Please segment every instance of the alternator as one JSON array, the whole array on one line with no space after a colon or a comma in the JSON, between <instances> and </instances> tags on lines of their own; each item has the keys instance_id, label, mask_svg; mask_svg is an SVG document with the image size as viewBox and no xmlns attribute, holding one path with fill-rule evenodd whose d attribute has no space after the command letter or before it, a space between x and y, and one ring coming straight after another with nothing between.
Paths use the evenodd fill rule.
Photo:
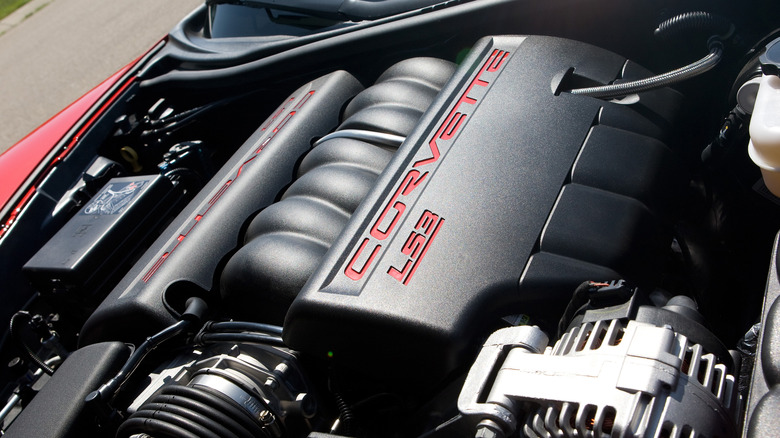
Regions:
<instances>
[{"instance_id":1,"label":"alternator","mask_svg":"<svg viewBox=\"0 0 780 438\"><path fill-rule=\"evenodd\" d=\"M515 327L499 330L489 338L468 376L458 403L462 414L478 420L482 436L508 436L517 431L527 437L727 437L736 435L739 400L734 376L715 356L668 325L660 327L647 323L616 319L585 323L568 331L557 343L542 354L532 354L545 347L546 338L537 327Z\"/></svg>"}]
</instances>

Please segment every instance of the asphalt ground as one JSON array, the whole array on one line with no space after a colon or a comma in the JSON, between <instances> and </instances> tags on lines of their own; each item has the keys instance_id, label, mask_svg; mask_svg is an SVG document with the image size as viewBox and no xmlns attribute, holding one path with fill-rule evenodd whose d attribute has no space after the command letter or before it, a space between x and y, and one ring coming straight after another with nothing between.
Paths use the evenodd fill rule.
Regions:
<instances>
[{"instance_id":1,"label":"asphalt ground","mask_svg":"<svg viewBox=\"0 0 780 438\"><path fill-rule=\"evenodd\" d=\"M109 76L146 51L164 36L184 17L201 4L204 0L118 0L106 1L84 0L33 0L0 22L0 154L31 131Z\"/></svg>"}]
</instances>

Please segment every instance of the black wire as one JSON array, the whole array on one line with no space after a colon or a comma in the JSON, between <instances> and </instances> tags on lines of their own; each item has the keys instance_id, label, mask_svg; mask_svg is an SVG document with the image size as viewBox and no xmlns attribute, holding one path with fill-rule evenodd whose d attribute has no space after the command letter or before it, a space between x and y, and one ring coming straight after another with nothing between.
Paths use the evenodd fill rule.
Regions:
<instances>
[{"instance_id":1,"label":"black wire","mask_svg":"<svg viewBox=\"0 0 780 438\"><path fill-rule=\"evenodd\" d=\"M194 108L188 109L176 114L166 117L159 119L149 119L147 123L150 126L163 126L170 123L180 120L191 115L196 114L201 111L208 107L210 105L205 105Z\"/></svg>"},{"instance_id":2,"label":"black wire","mask_svg":"<svg viewBox=\"0 0 780 438\"><path fill-rule=\"evenodd\" d=\"M42 371L48 375L53 375L54 370L50 367L25 343L21 333L17 326L22 318L29 324L32 320L31 315L25 311L18 311L11 318L9 326L9 332L11 337L16 340L18 345L21 347L23 355L37 365Z\"/></svg>"},{"instance_id":3,"label":"black wire","mask_svg":"<svg viewBox=\"0 0 780 438\"><path fill-rule=\"evenodd\" d=\"M177 336L186 330L192 325L192 321L188 320L181 320L158 333L150 337L136 349L116 376L103 385L98 390L101 400L108 402L119 392L132 375L149 352L155 349L162 343Z\"/></svg>"},{"instance_id":4,"label":"black wire","mask_svg":"<svg viewBox=\"0 0 780 438\"><path fill-rule=\"evenodd\" d=\"M333 393L336 403L337 408L339 412L339 419L344 429L344 433L349 436L353 435L354 429L354 414L350 406L346 402L343 397L340 393Z\"/></svg>"},{"instance_id":5,"label":"black wire","mask_svg":"<svg viewBox=\"0 0 780 438\"><path fill-rule=\"evenodd\" d=\"M156 135L165 134L190 124L196 118L215 109L224 106L253 94L255 91L235 96L225 98L218 101L207 104L194 108L189 109L162 119L150 120L146 123L150 129L144 130L141 134L141 138L145 138L149 136Z\"/></svg>"},{"instance_id":6,"label":"black wire","mask_svg":"<svg viewBox=\"0 0 780 438\"><path fill-rule=\"evenodd\" d=\"M417 437L418 438L427 438L432 437L437 435L442 436L450 436L451 431L447 430L452 426L464 421L465 421L465 416L458 414L453 417L445 421L433 429L428 431Z\"/></svg>"},{"instance_id":7,"label":"black wire","mask_svg":"<svg viewBox=\"0 0 780 438\"><path fill-rule=\"evenodd\" d=\"M10 330L5 332L0 339L0 352L4 351L5 348L8 342L8 339L11 338L10 334ZM39 293L35 292L21 308L22 309L27 309L31 307L33 302L39 297Z\"/></svg>"},{"instance_id":8,"label":"black wire","mask_svg":"<svg viewBox=\"0 0 780 438\"><path fill-rule=\"evenodd\" d=\"M199 187L203 187L206 182L203 177L196 172L188 168L182 167L178 167L180 168L175 168L164 173L163 176L168 179L174 181L173 177L181 176L185 178L190 177L195 183Z\"/></svg>"},{"instance_id":9,"label":"black wire","mask_svg":"<svg viewBox=\"0 0 780 438\"><path fill-rule=\"evenodd\" d=\"M581 307L588 303L590 292L596 288L591 281L585 281L578 286L573 293L572 297L559 321L557 337L559 339L564 335L577 312Z\"/></svg>"}]
</instances>

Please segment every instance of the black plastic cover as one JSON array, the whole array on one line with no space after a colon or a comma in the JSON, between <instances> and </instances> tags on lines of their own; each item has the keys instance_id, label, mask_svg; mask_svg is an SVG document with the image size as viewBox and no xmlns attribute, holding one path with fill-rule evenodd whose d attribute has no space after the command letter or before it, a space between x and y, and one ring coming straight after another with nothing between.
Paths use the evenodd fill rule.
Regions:
<instances>
[{"instance_id":1,"label":"black plastic cover","mask_svg":"<svg viewBox=\"0 0 780 438\"><path fill-rule=\"evenodd\" d=\"M672 239L662 229L660 216L648 208L669 205L661 191L667 185L643 181L641 175L652 174L668 161L675 162L674 154L660 142L638 134L618 132L606 121L641 119L661 122L660 132L675 115L646 101L629 106L563 93L556 95L561 80L571 71L598 83L607 83L619 76L626 60L614 54L582 43L547 37L489 37L475 47L394 158L292 306L285 321L284 338L291 347L322 357L340 358L380 379L393 379L395 368L414 363L417 377L429 383L453 370L486 331L488 324L502 316L524 313L538 319L559 317L573 290L585 279L622 278L641 285L656 277L659 257ZM683 181L677 174L670 181Z\"/></svg>"},{"instance_id":2,"label":"black plastic cover","mask_svg":"<svg viewBox=\"0 0 780 438\"><path fill-rule=\"evenodd\" d=\"M773 387L769 392L762 397L756 406L748 424L748 432L746 436L750 438L773 437L780 436L780 422L777 421L777 415L780 410L780 387Z\"/></svg>"},{"instance_id":3,"label":"black plastic cover","mask_svg":"<svg viewBox=\"0 0 780 438\"><path fill-rule=\"evenodd\" d=\"M297 172L297 179L283 194L280 201L268 207L253 218L247 229L244 246L233 255L227 263L221 277L221 294L233 317L281 324L289 306L310 276L318 267L322 258L392 157L397 147L371 143L353 138L332 138L324 141L303 158ZM350 129L407 136L455 70L455 64L435 58L411 58L396 64L383 73L375 84L358 94L347 106L339 130Z\"/></svg>"},{"instance_id":4,"label":"black plastic cover","mask_svg":"<svg viewBox=\"0 0 780 438\"><path fill-rule=\"evenodd\" d=\"M94 414L84 401L86 396L116 374L129 356L130 349L120 342L106 342L88 346L73 352L56 371L53 376L13 422L4 437L21 438L25 437L44 438L83 437L94 433Z\"/></svg>"},{"instance_id":5,"label":"black plastic cover","mask_svg":"<svg viewBox=\"0 0 780 438\"><path fill-rule=\"evenodd\" d=\"M173 221L160 238L156 241L90 317L82 329L80 341L82 345L112 339L135 342L177 321L170 311L173 290L181 292L179 312L183 310L184 300L192 295L207 294L212 291L219 264L239 244L241 231L250 216L274 202L281 190L293 180L294 170L302 155L310 149L312 140L332 130L338 123L338 116L346 101L362 89L360 83L346 72L337 71L304 85L283 102Z\"/></svg>"},{"instance_id":6,"label":"black plastic cover","mask_svg":"<svg viewBox=\"0 0 780 438\"><path fill-rule=\"evenodd\" d=\"M780 410L780 338L780 233L775 238L764 298L761 319L761 335L755 357L755 362L750 382L750 389L749 396L746 402L745 425L743 434L751 438L777 436L780 431L780 424L777 420L777 414Z\"/></svg>"},{"instance_id":7,"label":"black plastic cover","mask_svg":"<svg viewBox=\"0 0 780 438\"><path fill-rule=\"evenodd\" d=\"M172 192L172 183L161 175L139 175L112 179L72 218L60 230L23 268L25 272L39 291L46 292L74 290L90 296L94 291L86 289L93 285L93 277L104 277L108 271L114 271L131 252L126 248L143 241L142 237L155 228L156 222L166 217L164 213L172 202L166 198Z\"/></svg>"}]
</instances>

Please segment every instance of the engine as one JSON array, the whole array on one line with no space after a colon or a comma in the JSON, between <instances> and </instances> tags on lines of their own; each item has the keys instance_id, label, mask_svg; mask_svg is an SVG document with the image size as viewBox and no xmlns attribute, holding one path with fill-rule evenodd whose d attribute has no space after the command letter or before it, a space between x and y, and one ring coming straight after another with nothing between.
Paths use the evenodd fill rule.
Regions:
<instances>
[{"instance_id":1,"label":"engine","mask_svg":"<svg viewBox=\"0 0 780 438\"><path fill-rule=\"evenodd\" d=\"M156 175L115 170L121 160L144 167L146 149L121 148L122 153L95 163L87 181L106 181L23 267L24 274L56 306L81 309L68 315L80 323L76 350L42 365L57 369L6 431L9 437L96 434L124 437L393 437L397 436L564 437L584 436L729 437L740 434L746 406L754 410L760 394L748 401L751 368L734 346L736 336L712 326L712 306L701 293L707 256L697 256L699 235L691 229L691 193L702 176L689 165L689 100L670 87L629 88L654 74L629 59L593 45L562 37L505 35L481 37L461 59L406 55L374 75L348 68L328 70L281 99L260 125L214 170L200 142L179 143L168 151ZM151 133L140 127L146 120L116 119L110 145ZM594 94L611 84L628 86L617 97ZM730 141L723 130L711 153ZM723 48L718 41L709 45L713 54Z\"/></svg>"},{"instance_id":2,"label":"engine","mask_svg":"<svg viewBox=\"0 0 780 438\"><path fill-rule=\"evenodd\" d=\"M670 242L662 230L663 218L650 208L674 204L674 186L681 181L673 152L662 142L664 128L651 123L644 133L619 128L621 119L635 116L632 110L590 99L558 93L572 68L606 84L619 74L625 60L576 43L539 37L497 37L483 42L455 75L439 99L400 149L325 259L292 304L285 321L285 340L294 347L324 355L330 350L354 364L366 360L365 368L384 376L403 364L403 357L431 355L436 358L421 366L420 378L429 381L428 373L443 375L454 370L487 322L523 312L533 305L538 323L556 319L575 286L585 278L610 278L621 275L640 284L657 273L662 248ZM674 109L653 107L647 108L662 120L674 118ZM607 157L620 169L605 178L603 165ZM635 148L647 155L634 164L618 157L637 157ZM591 67L594 58L603 62ZM563 122L561 129L548 129Z\"/></svg>"}]
</instances>

